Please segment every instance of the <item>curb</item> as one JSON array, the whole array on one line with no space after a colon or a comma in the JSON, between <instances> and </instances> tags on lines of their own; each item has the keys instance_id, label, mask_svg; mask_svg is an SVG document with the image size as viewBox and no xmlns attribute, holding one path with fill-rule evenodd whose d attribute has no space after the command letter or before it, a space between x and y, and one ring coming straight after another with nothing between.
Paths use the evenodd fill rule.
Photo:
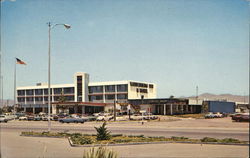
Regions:
<instances>
[{"instance_id":1,"label":"curb","mask_svg":"<svg viewBox=\"0 0 250 158\"><path fill-rule=\"evenodd\" d=\"M45 136L39 135L41 136L37 135L38 136L34 135L22 135L22 134L19 136L32 137L39 137L52 138L66 138L68 137L58 136Z\"/></svg>"},{"instance_id":2,"label":"curb","mask_svg":"<svg viewBox=\"0 0 250 158\"><path fill-rule=\"evenodd\" d=\"M167 144L172 143L189 144L198 144L202 145L203 144L220 145L230 145L245 146L249 146L249 144L245 144L229 143L224 143L208 142L202 142L204 143L198 142L188 142L182 141L184 142L179 141L179 142L172 141L168 141L152 142L143 142L127 143L111 144L97 144L81 145L73 144L73 143L70 137L68 137L68 140L71 147L91 147L108 146L118 146L135 145L152 144Z\"/></svg>"}]
</instances>

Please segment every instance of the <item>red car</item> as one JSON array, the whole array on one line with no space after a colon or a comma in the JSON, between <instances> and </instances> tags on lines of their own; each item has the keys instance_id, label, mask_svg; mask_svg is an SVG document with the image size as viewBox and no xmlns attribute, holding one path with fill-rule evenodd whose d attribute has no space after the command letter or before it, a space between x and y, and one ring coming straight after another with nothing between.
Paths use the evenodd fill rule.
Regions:
<instances>
[{"instance_id":1,"label":"red car","mask_svg":"<svg viewBox=\"0 0 250 158\"><path fill-rule=\"evenodd\" d=\"M231 119L237 122L240 122L247 121L248 123L249 119L249 113L240 113L230 116L233 118Z\"/></svg>"}]
</instances>

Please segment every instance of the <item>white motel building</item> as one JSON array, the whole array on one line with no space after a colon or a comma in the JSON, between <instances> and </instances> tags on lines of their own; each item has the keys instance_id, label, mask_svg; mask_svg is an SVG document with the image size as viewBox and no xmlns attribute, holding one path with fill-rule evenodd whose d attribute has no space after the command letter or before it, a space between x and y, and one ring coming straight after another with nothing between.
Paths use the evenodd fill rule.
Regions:
<instances>
[{"instance_id":1,"label":"white motel building","mask_svg":"<svg viewBox=\"0 0 250 158\"><path fill-rule=\"evenodd\" d=\"M74 84L63 84L51 85L51 90L52 114L56 114L61 112L76 113L94 113L102 111L108 111L113 108L115 101L117 104L122 103L127 103L131 99L142 99L142 95L144 99L152 99L156 98L157 91L156 90L156 84L152 83L132 81L128 80L124 81L118 81L96 82L89 82L89 74L81 72L77 72L74 76ZM48 112L48 85L46 84L39 83L35 86L17 87L17 93L18 109L27 112L37 113L42 112Z\"/></svg>"}]
</instances>

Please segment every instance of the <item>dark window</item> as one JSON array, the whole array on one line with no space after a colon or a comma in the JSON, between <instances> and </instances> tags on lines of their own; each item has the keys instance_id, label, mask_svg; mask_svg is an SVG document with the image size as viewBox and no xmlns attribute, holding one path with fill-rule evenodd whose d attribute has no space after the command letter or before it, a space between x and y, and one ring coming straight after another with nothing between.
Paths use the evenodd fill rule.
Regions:
<instances>
[{"instance_id":1,"label":"dark window","mask_svg":"<svg viewBox=\"0 0 250 158\"><path fill-rule=\"evenodd\" d=\"M128 86L126 85L117 85L117 92L127 92L128 90Z\"/></svg>"},{"instance_id":2,"label":"dark window","mask_svg":"<svg viewBox=\"0 0 250 158\"><path fill-rule=\"evenodd\" d=\"M43 97L35 97L35 101L43 101Z\"/></svg>"},{"instance_id":3,"label":"dark window","mask_svg":"<svg viewBox=\"0 0 250 158\"><path fill-rule=\"evenodd\" d=\"M80 82L82 81L82 76L77 76L77 81L81 81Z\"/></svg>"},{"instance_id":4,"label":"dark window","mask_svg":"<svg viewBox=\"0 0 250 158\"><path fill-rule=\"evenodd\" d=\"M18 96L24 96L25 94L25 90L18 90L17 93L18 91Z\"/></svg>"},{"instance_id":5,"label":"dark window","mask_svg":"<svg viewBox=\"0 0 250 158\"><path fill-rule=\"evenodd\" d=\"M48 97L44 97L44 101L48 101ZM50 97L51 99L52 102L52 96Z\"/></svg>"},{"instance_id":6,"label":"dark window","mask_svg":"<svg viewBox=\"0 0 250 158\"><path fill-rule=\"evenodd\" d=\"M61 94L62 92L62 88L54 88L54 94Z\"/></svg>"},{"instance_id":7,"label":"dark window","mask_svg":"<svg viewBox=\"0 0 250 158\"><path fill-rule=\"evenodd\" d=\"M102 95L99 95L95 96L90 96L89 99L90 101L99 100L103 100L103 96Z\"/></svg>"},{"instance_id":8,"label":"dark window","mask_svg":"<svg viewBox=\"0 0 250 158\"><path fill-rule=\"evenodd\" d=\"M68 88L64 88L64 94L73 94L74 92L74 87L70 87Z\"/></svg>"},{"instance_id":9,"label":"dark window","mask_svg":"<svg viewBox=\"0 0 250 158\"><path fill-rule=\"evenodd\" d=\"M108 100L114 100L115 99L115 95L105 95L105 99Z\"/></svg>"},{"instance_id":10,"label":"dark window","mask_svg":"<svg viewBox=\"0 0 250 158\"><path fill-rule=\"evenodd\" d=\"M48 88L46 89L44 89L44 95L48 95ZM52 95L52 88L50 90Z\"/></svg>"},{"instance_id":11,"label":"dark window","mask_svg":"<svg viewBox=\"0 0 250 158\"><path fill-rule=\"evenodd\" d=\"M147 89L140 89L140 92L143 93L147 93Z\"/></svg>"},{"instance_id":12,"label":"dark window","mask_svg":"<svg viewBox=\"0 0 250 158\"><path fill-rule=\"evenodd\" d=\"M25 102L25 98L23 97L19 97L18 100L18 102Z\"/></svg>"},{"instance_id":13,"label":"dark window","mask_svg":"<svg viewBox=\"0 0 250 158\"><path fill-rule=\"evenodd\" d=\"M154 88L153 84L149 84L149 88Z\"/></svg>"},{"instance_id":14,"label":"dark window","mask_svg":"<svg viewBox=\"0 0 250 158\"><path fill-rule=\"evenodd\" d=\"M34 94L34 90L26 90L26 95L33 95Z\"/></svg>"},{"instance_id":15,"label":"dark window","mask_svg":"<svg viewBox=\"0 0 250 158\"><path fill-rule=\"evenodd\" d=\"M67 102L68 101L74 101L74 96L65 96Z\"/></svg>"},{"instance_id":16,"label":"dark window","mask_svg":"<svg viewBox=\"0 0 250 158\"><path fill-rule=\"evenodd\" d=\"M89 93L103 93L103 86L91 86L93 87L89 87Z\"/></svg>"},{"instance_id":17,"label":"dark window","mask_svg":"<svg viewBox=\"0 0 250 158\"><path fill-rule=\"evenodd\" d=\"M35 89L35 95L43 95L43 89Z\"/></svg>"},{"instance_id":18,"label":"dark window","mask_svg":"<svg viewBox=\"0 0 250 158\"><path fill-rule=\"evenodd\" d=\"M139 83L134 82L130 82L130 86L136 86L137 88L138 84Z\"/></svg>"},{"instance_id":19,"label":"dark window","mask_svg":"<svg viewBox=\"0 0 250 158\"><path fill-rule=\"evenodd\" d=\"M117 97L117 99L127 99L127 94L118 94Z\"/></svg>"},{"instance_id":20,"label":"dark window","mask_svg":"<svg viewBox=\"0 0 250 158\"><path fill-rule=\"evenodd\" d=\"M26 101L29 102L34 100L33 97L28 97L27 96Z\"/></svg>"},{"instance_id":21,"label":"dark window","mask_svg":"<svg viewBox=\"0 0 250 158\"><path fill-rule=\"evenodd\" d=\"M48 94L48 89L44 89L44 94L48 95L46 94Z\"/></svg>"},{"instance_id":22,"label":"dark window","mask_svg":"<svg viewBox=\"0 0 250 158\"><path fill-rule=\"evenodd\" d=\"M115 92L115 85L107 85L109 86L105 86L105 92Z\"/></svg>"}]
</instances>

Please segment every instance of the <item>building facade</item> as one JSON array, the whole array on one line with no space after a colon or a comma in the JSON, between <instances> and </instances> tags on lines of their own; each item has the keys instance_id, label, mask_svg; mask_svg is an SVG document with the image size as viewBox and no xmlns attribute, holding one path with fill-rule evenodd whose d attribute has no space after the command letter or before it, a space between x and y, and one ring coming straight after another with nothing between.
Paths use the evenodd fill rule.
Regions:
<instances>
[{"instance_id":1,"label":"building facade","mask_svg":"<svg viewBox=\"0 0 250 158\"><path fill-rule=\"evenodd\" d=\"M67 84L51 85L51 91L52 113L56 113L61 112L60 109L69 110L66 112L74 113L78 112L83 113L89 112L91 113L101 111L107 111L113 107L115 101L119 103L126 103L129 99L152 98L156 98L157 91L156 90L156 84L152 83L132 81L128 80L124 81L92 82L89 81L89 74L81 72L74 73L74 84ZM28 112L36 113L43 112L47 112L48 102L48 85L40 83L35 86L21 87L17 87L17 97L18 105L19 109Z\"/></svg>"}]
</instances>

